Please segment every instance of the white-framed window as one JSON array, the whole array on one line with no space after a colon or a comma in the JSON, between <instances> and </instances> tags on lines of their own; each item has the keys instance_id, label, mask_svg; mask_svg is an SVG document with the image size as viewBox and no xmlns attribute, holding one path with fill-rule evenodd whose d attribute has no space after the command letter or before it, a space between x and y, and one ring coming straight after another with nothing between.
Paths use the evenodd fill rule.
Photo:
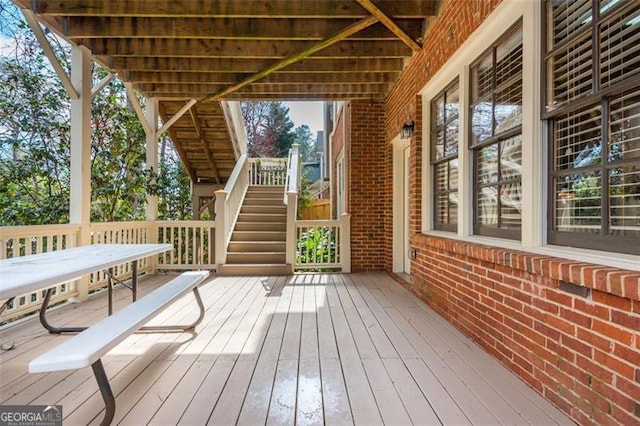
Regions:
<instances>
[{"instance_id":1,"label":"white-framed window","mask_svg":"<svg viewBox=\"0 0 640 426\"><path fill-rule=\"evenodd\" d=\"M562 1L546 1L546 41L545 64L546 68L545 117L548 124L550 146L548 163L551 180L548 196L550 205L547 235L549 243L627 253L640 254L640 3L631 1L601 0L597 2L590 0Z\"/></svg>"},{"instance_id":2,"label":"white-framed window","mask_svg":"<svg viewBox=\"0 0 640 426\"><path fill-rule=\"evenodd\" d=\"M460 129L459 83L457 78L430 101L430 121L431 127L430 136L431 162L433 169L433 220L435 229L457 232L458 216L458 149Z\"/></svg>"},{"instance_id":3,"label":"white-framed window","mask_svg":"<svg viewBox=\"0 0 640 426\"><path fill-rule=\"evenodd\" d=\"M522 191L521 175L522 163L522 90L523 44L522 25L519 23L502 36L476 60L471 64L470 71L469 119L470 123L470 147L473 159L473 179L474 205L473 224L474 234L517 239L521 237Z\"/></svg>"}]
</instances>

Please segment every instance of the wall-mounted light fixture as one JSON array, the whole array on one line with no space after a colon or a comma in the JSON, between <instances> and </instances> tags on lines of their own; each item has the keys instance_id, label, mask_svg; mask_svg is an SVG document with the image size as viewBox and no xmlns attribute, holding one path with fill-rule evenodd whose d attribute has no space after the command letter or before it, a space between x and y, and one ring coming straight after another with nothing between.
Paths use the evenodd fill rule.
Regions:
<instances>
[{"instance_id":1,"label":"wall-mounted light fixture","mask_svg":"<svg viewBox=\"0 0 640 426\"><path fill-rule=\"evenodd\" d=\"M405 122L402 127L401 130L401 139L407 139L411 137L413 135L414 131L414 121L410 121L412 122Z\"/></svg>"}]
</instances>

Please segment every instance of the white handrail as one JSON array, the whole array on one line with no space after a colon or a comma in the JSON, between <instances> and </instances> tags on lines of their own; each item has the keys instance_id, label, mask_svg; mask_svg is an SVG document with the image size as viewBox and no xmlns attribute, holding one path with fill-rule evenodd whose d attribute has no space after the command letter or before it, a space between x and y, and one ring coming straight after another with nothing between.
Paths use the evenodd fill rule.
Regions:
<instances>
[{"instance_id":1,"label":"white handrail","mask_svg":"<svg viewBox=\"0 0 640 426\"><path fill-rule=\"evenodd\" d=\"M285 258L286 263L293 266L296 260L296 225L298 197L299 189L298 189L300 174L300 158L297 144L293 144L289 152L286 183L284 191L284 203L287 207L286 243L286 254Z\"/></svg>"},{"instance_id":2,"label":"white handrail","mask_svg":"<svg viewBox=\"0 0 640 426\"><path fill-rule=\"evenodd\" d=\"M235 166L224 189L215 192L216 196L216 240L215 249L216 265L226 264L227 248L249 184L249 164L247 154L242 154Z\"/></svg>"}]
</instances>

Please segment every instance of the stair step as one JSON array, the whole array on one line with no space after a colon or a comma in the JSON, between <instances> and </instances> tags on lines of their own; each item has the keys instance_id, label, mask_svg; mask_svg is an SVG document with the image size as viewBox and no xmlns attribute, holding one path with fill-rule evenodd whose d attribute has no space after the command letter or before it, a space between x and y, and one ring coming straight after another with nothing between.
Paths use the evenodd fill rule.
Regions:
<instances>
[{"instance_id":1,"label":"stair step","mask_svg":"<svg viewBox=\"0 0 640 426\"><path fill-rule=\"evenodd\" d=\"M258 206L252 205L244 205L241 207L240 214L244 213L251 214L249 213L262 214L275 214L286 215L286 206L280 205L282 206L266 206L262 205Z\"/></svg>"},{"instance_id":2,"label":"stair step","mask_svg":"<svg viewBox=\"0 0 640 426\"><path fill-rule=\"evenodd\" d=\"M290 264L254 264L248 265L244 264L225 264L218 266L217 275L228 276L232 275L239 276L245 275L246 276L260 276L264 275L266 276L289 275L293 272Z\"/></svg>"},{"instance_id":3,"label":"stair step","mask_svg":"<svg viewBox=\"0 0 640 426\"><path fill-rule=\"evenodd\" d=\"M278 263L285 264L286 252L228 252L227 257L227 263L232 264L261 264Z\"/></svg>"},{"instance_id":4,"label":"stair step","mask_svg":"<svg viewBox=\"0 0 640 426\"><path fill-rule=\"evenodd\" d=\"M286 221L286 214L272 214L250 213L239 213L237 222L281 222Z\"/></svg>"},{"instance_id":5,"label":"stair step","mask_svg":"<svg viewBox=\"0 0 640 426\"><path fill-rule=\"evenodd\" d=\"M235 242L242 241L286 241L286 231L276 231L272 230L271 224L265 227L262 223L264 229L258 230L251 230L241 231L236 229L232 235L231 240Z\"/></svg>"},{"instance_id":6,"label":"stair step","mask_svg":"<svg viewBox=\"0 0 640 426\"><path fill-rule=\"evenodd\" d=\"M236 253L259 252L261 253L286 252L286 241L280 241L230 241L228 248L228 253Z\"/></svg>"},{"instance_id":7,"label":"stair step","mask_svg":"<svg viewBox=\"0 0 640 426\"><path fill-rule=\"evenodd\" d=\"M242 232L255 231L259 232L266 231L282 232L286 232L286 222L262 222L238 221L235 227L234 232L240 231Z\"/></svg>"},{"instance_id":8,"label":"stair step","mask_svg":"<svg viewBox=\"0 0 640 426\"><path fill-rule=\"evenodd\" d=\"M286 207L283 202L282 197L276 198L269 198L257 197L253 198L245 198L243 205L246 206L252 205L252 206L256 205L263 206L281 206Z\"/></svg>"}]
</instances>

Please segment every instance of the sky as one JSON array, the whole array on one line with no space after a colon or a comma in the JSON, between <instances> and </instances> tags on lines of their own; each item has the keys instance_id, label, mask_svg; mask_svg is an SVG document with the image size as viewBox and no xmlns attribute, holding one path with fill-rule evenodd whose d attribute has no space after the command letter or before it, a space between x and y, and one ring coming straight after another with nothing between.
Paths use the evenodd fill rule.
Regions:
<instances>
[{"instance_id":1,"label":"sky","mask_svg":"<svg viewBox=\"0 0 640 426\"><path fill-rule=\"evenodd\" d=\"M322 130L324 125L323 118L323 102L299 101L285 102L285 104L290 109L289 116L294 123L296 127L303 124L308 125L311 131L311 134L315 136L317 131Z\"/></svg>"}]
</instances>

